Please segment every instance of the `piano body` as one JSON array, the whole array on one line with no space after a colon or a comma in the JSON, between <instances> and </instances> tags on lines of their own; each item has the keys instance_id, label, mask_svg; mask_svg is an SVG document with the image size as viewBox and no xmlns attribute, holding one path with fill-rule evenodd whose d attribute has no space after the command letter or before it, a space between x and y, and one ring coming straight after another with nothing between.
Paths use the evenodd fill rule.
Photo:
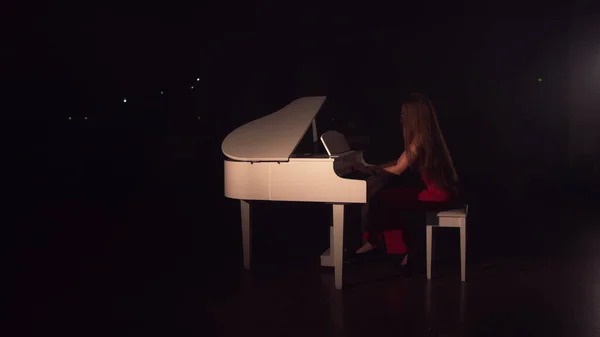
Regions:
<instances>
[{"instance_id":1,"label":"piano body","mask_svg":"<svg viewBox=\"0 0 600 337\"><path fill-rule=\"evenodd\" d=\"M314 143L318 142L315 118L327 98L323 96L298 98L278 111L243 125L229 134L222 143L222 151L227 158L224 162L224 193L226 197L240 200L243 244L244 267L250 270L251 254L251 201L256 200L287 201L294 202L320 202L332 204L333 225L330 231L330 247L321 257L321 266L334 266L335 288L342 289L344 214L344 204L365 203L367 196L367 184L365 180L341 178L358 159L363 157L359 153L351 151L333 159L328 155L312 155L294 154L296 147L312 126L312 138Z\"/></svg>"}]
</instances>

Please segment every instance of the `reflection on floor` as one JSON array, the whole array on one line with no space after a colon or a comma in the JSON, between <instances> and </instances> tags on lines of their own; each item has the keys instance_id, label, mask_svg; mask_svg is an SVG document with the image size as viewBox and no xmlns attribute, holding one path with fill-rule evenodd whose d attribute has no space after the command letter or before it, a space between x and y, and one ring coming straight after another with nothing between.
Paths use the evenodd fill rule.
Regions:
<instances>
[{"instance_id":1,"label":"reflection on floor","mask_svg":"<svg viewBox=\"0 0 600 337\"><path fill-rule=\"evenodd\" d=\"M215 230L211 221L183 203L168 203L161 199L131 205L119 225L110 228L103 253L81 257L71 264L77 270L59 277L48 268L31 276L20 296L18 310L26 314L25 335L133 336L153 334L176 336L372 336L593 336L600 332L600 231L594 227L593 213L537 209L518 214L507 211L497 215L491 210L474 211L469 234L467 283L459 282L458 237L449 233L440 237L434 267L434 279L427 283L424 276L398 277L385 264L346 268L344 290L334 291L332 271L318 267L318 253L327 238L318 233L327 233L327 214L322 207L301 212L319 220L308 222L300 215L289 228L303 228L298 233L282 228L281 217L266 217L270 213L287 214L289 206L256 211L254 269L250 272L242 272L237 218L235 207L222 223L229 229ZM106 218L85 224L101 230ZM40 290L38 284L51 284Z\"/></svg>"},{"instance_id":2,"label":"reflection on floor","mask_svg":"<svg viewBox=\"0 0 600 337\"><path fill-rule=\"evenodd\" d=\"M600 327L593 311L593 303L581 290L566 290L566 278L562 273L569 270L557 270L554 260L538 261L504 261L504 266L471 272L467 283L462 284L455 273L450 272L428 282L422 277L407 278L381 277L346 288L342 292L333 290L331 274L309 272L305 269L297 270L297 266L279 269L277 274L257 275L248 276L235 296L215 306L211 312L221 333L233 336L251 332L267 336L290 335L296 336L311 335L381 335L484 336L570 335L581 328L596 329Z\"/></svg>"}]
</instances>

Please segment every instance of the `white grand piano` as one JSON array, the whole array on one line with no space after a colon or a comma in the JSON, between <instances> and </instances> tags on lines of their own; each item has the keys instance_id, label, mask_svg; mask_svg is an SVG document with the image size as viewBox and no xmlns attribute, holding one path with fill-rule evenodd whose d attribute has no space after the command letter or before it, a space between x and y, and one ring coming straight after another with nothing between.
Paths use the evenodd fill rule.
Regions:
<instances>
[{"instance_id":1,"label":"white grand piano","mask_svg":"<svg viewBox=\"0 0 600 337\"><path fill-rule=\"evenodd\" d=\"M226 197L240 200L242 228L244 267L250 270L251 252L251 201L256 200L287 201L294 202L320 202L332 204L333 224L330 233L330 247L321 257L321 266L334 266L335 288L342 289L344 214L344 205L354 203L366 203L367 195L367 185L366 180L342 178L349 167L358 160L363 160L359 153L351 151L340 156L295 154L295 149L312 126L312 138L315 144L318 140L315 118L327 98L323 96L298 98L278 111L243 125L229 134L222 143L222 152L229 158L224 161L224 193Z\"/></svg>"}]
</instances>

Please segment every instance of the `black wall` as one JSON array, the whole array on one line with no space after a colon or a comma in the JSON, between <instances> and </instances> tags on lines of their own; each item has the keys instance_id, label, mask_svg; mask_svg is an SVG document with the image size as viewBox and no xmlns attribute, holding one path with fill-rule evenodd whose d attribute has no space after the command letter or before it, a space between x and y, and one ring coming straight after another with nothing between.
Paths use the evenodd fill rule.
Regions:
<instances>
[{"instance_id":1,"label":"black wall","mask_svg":"<svg viewBox=\"0 0 600 337\"><path fill-rule=\"evenodd\" d=\"M82 9L80 15L70 15L62 8L47 8L42 11L19 10L20 20L11 21L19 35L11 40L10 58L14 67L7 73L13 88L3 135L9 147L5 161L11 199L10 226L12 255L38 277L50 274L48 264L64 271L79 268L81 259L104 254L122 254L122 270L134 259L125 247L132 246L159 262L162 256L186 256L190 263L206 260L218 267L226 262L207 258L216 246L199 242L219 242L219 252L239 252L238 203L222 197L222 167L221 140L235 127L274 111L300 95L328 95L336 118L362 121L366 131L381 147L396 144L400 97L414 90L428 93L434 102L456 166L473 203L488 206L554 202L565 197L562 166L566 159L568 109L564 94L568 70L569 12L552 6L523 17L499 13L471 15L468 10L447 9L454 16L419 14L417 7L398 11L313 8L294 9L269 7L223 8L157 8L144 6ZM188 252L173 253L170 247L187 247Z\"/></svg>"}]
</instances>

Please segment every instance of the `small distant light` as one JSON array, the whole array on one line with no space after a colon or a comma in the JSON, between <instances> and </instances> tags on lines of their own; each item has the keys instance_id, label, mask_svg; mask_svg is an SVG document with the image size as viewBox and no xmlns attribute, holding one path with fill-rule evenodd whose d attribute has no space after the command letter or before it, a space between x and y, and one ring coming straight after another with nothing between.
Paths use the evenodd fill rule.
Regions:
<instances>
[{"instance_id":1,"label":"small distant light","mask_svg":"<svg viewBox=\"0 0 600 337\"><path fill-rule=\"evenodd\" d=\"M198 115L197 119L200 120L200 117Z\"/></svg>"},{"instance_id":2,"label":"small distant light","mask_svg":"<svg viewBox=\"0 0 600 337\"><path fill-rule=\"evenodd\" d=\"M543 78L539 77L541 78L537 78L537 81L538 83L543 82Z\"/></svg>"},{"instance_id":3,"label":"small distant light","mask_svg":"<svg viewBox=\"0 0 600 337\"><path fill-rule=\"evenodd\" d=\"M85 117L84 116L84 120L87 120L89 118Z\"/></svg>"},{"instance_id":4,"label":"small distant light","mask_svg":"<svg viewBox=\"0 0 600 337\"><path fill-rule=\"evenodd\" d=\"M123 101L125 104L127 102L127 98L124 98Z\"/></svg>"},{"instance_id":5,"label":"small distant light","mask_svg":"<svg viewBox=\"0 0 600 337\"><path fill-rule=\"evenodd\" d=\"M200 80L200 78L195 79L199 82Z\"/></svg>"},{"instance_id":6,"label":"small distant light","mask_svg":"<svg viewBox=\"0 0 600 337\"><path fill-rule=\"evenodd\" d=\"M68 117L68 120L72 120L72 117Z\"/></svg>"},{"instance_id":7,"label":"small distant light","mask_svg":"<svg viewBox=\"0 0 600 337\"><path fill-rule=\"evenodd\" d=\"M163 95L164 93L164 91L160 91L160 94Z\"/></svg>"},{"instance_id":8,"label":"small distant light","mask_svg":"<svg viewBox=\"0 0 600 337\"><path fill-rule=\"evenodd\" d=\"M194 89L194 86L191 86L191 89Z\"/></svg>"}]
</instances>

